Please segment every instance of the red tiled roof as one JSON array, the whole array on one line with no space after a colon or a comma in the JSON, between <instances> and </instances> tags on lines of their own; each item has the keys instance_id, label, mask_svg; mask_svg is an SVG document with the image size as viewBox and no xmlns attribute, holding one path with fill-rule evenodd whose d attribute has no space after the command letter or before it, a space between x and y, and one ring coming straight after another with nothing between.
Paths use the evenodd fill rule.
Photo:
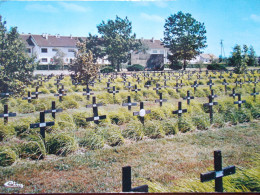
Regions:
<instances>
[{"instance_id":1,"label":"red tiled roof","mask_svg":"<svg viewBox=\"0 0 260 195\"><path fill-rule=\"evenodd\" d=\"M148 46L148 48L160 49L164 49L164 47L161 41L159 40L145 39L141 39L141 41L144 45Z\"/></svg>"},{"instance_id":2,"label":"red tiled roof","mask_svg":"<svg viewBox=\"0 0 260 195\"><path fill-rule=\"evenodd\" d=\"M20 35L21 38L25 44L26 47L33 46L34 46L34 45L30 38L31 35L29 34L27 35Z\"/></svg>"},{"instance_id":3,"label":"red tiled roof","mask_svg":"<svg viewBox=\"0 0 260 195\"><path fill-rule=\"evenodd\" d=\"M48 38L46 38L42 35L31 35L33 39L34 39L38 46L43 47L76 47L76 44L79 39L80 38L84 40L87 39L84 37L79 37L61 36L57 37L56 35L48 35ZM24 39L23 37L27 37L29 35L19 35Z\"/></svg>"}]
</instances>

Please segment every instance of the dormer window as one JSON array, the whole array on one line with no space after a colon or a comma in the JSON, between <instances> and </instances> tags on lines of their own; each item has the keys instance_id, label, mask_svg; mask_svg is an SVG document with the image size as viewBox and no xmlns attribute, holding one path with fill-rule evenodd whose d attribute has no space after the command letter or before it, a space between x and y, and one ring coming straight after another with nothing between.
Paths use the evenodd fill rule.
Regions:
<instances>
[{"instance_id":1,"label":"dormer window","mask_svg":"<svg viewBox=\"0 0 260 195\"><path fill-rule=\"evenodd\" d=\"M41 51L41 53L48 53L48 52L47 48L42 48Z\"/></svg>"}]
</instances>

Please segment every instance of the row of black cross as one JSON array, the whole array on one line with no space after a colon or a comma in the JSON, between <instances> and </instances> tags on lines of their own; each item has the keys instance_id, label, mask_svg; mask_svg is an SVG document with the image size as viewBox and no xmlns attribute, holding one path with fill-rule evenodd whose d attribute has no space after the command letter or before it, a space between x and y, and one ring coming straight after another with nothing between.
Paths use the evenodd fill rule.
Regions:
<instances>
[{"instance_id":1,"label":"row of black cross","mask_svg":"<svg viewBox=\"0 0 260 195\"><path fill-rule=\"evenodd\" d=\"M230 166L223 168L222 167L222 157L221 152L222 151L218 150L214 152L214 171L207 172L200 175L200 180L201 182L205 182L213 180L215 180L215 192L222 192L224 191L223 186L223 177L235 174L236 170L236 166ZM122 192L148 192L149 187L147 186L149 185L144 185L132 188L131 173L131 167L129 166L124 166L126 167L122 167Z\"/></svg>"}]
</instances>

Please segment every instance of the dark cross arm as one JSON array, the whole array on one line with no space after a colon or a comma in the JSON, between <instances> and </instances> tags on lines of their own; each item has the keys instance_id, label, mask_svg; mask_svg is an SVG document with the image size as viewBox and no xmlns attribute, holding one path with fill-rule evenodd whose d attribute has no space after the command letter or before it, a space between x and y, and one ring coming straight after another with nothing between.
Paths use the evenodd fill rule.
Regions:
<instances>
[{"instance_id":1,"label":"dark cross arm","mask_svg":"<svg viewBox=\"0 0 260 195\"><path fill-rule=\"evenodd\" d=\"M137 103L123 103L122 106L137 106Z\"/></svg>"},{"instance_id":2,"label":"dark cross arm","mask_svg":"<svg viewBox=\"0 0 260 195\"><path fill-rule=\"evenodd\" d=\"M184 110L179 110L173 111L173 114L186 113L187 111L187 109L182 109Z\"/></svg>"},{"instance_id":3,"label":"dark cross arm","mask_svg":"<svg viewBox=\"0 0 260 195\"><path fill-rule=\"evenodd\" d=\"M246 103L246 100L243 100L239 101L235 101L234 104L239 104Z\"/></svg>"},{"instance_id":4,"label":"dark cross arm","mask_svg":"<svg viewBox=\"0 0 260 195\"><path fill-rule=\"evenodd\" d=\"M90 117L86 118L86 120L87 122L92 121L96 121L104 119L106 119L106 115L102 115L100 116Z\"/></svg>"},{"instance_id":5,"label":"dark cross arm","mask_svg":"<svg viewBox=\"0 0 260 195\"><path fill-rule=\"evenodd\" d=\"M187 97L187 96L183 98L183 100L190 99L194 99L194 96Z\"/></svg>"},{"instance_id":6,"label":"dark cross arm","mask_svg":"<svg viewBox=\"0 0 260 195\"><path fill-rule=\"evenodd\" d=\"M102 106L102 103L96 103L98 104L94 104L86 105L87 108L90 108Z\"/></svg>"},{"instance_id":7,"label":"dark cross arm","mask_svg":"<svg viewBox=\"0 0 260 195\"><path fill-rule=\"evenodd\" d=\"M155 101L156 103L161 102L167 102L167 99L156 99Z\"/></svg>"},{"instance_id":8,"label":"dark cross arm","mask_svg":"<svg viewBox=\"0 0 260 195\"><path fill-rule=\"evenodd\" d=\"M5 114L0 114L0 118L5 117L15 117L16 115L16 113L7 113Z\"/></svg>"},{"instance_id":9,"label":"dark cross arm","mask_svg":"<svg viewBox=\"0 0 260 195\"><path fill-rule=\"evenodd\" d=\"M52 122L46 122L44 123L40 123L30 124L30 128L36 128L43 127L52 126L56 123Z\"/></svg>"},{"instance_id":10,"label":"dark cross arm","mask_svg":"<svg viewBox=\"0 0 260 195\"><path fill-rule=\"evenodd\" d=\"M201 182L205 182L213 180L217 178L222 178L220 177L231 175L235 173L236 171L235 166L230 166L223 168L223 170L219 171L209 171L211 172L201 174L200 177Z\"/></svg>"},{"instance_id":11,"label":"dark cross arm","mask_svg":"<svg viewBox=\"0 0 260 195\"><path fill-rule=\"evenodd\" d=\"M53 109L43 111L46 113L53 113L62 112L64 110L60 108L58 109Z\"/></svg>"},{"instance_id":12,"label":"dark cross arm","mask_svg":"<svg viewBox=\"0 0 260 195\"><path fill-rule=\"evenodd\" d=\"M211 103L206 103L202 105L209 106L218 105L218 102L209 102Z\"/></svg>"}]
</instances>

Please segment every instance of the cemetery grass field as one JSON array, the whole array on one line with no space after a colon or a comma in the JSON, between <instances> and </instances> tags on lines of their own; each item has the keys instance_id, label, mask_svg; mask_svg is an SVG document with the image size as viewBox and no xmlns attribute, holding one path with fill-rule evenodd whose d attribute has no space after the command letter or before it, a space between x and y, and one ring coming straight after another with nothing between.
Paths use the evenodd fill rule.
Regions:
<instances>
[{"instance_id":1,"label":"cemetery grass field","mask_svg":"<svg viewBox=\"0 0 260 195\"><path fill-rule=\"evenodd\" d=\"M23 96L2 98L0 104L0 192L41 193L68 192L121 192L122 167L128 165L132 167L133 186L148 184L150 192L168 192L172 191L183 192L196 191L207 192L214 191L212 182L200 183L199 175L213 169L213 150L221 150L223 158L223 167L234 164L237 168L237 174L224 178L224 189L231 192L238 191L260 191L259 165L260 161L259 147L260 115L259 81L260 75L259 71L250 71L243 75L238 75L227 72L193 72L146 73L139 73L126 76L120 75L101 75L95 80L95 84L88 86L93 91L88 91L87 86L75 85L75 81L69 76L46 78L39 76L26 88ZM12 189L3 187L4 183L11 180L24 185L24 189ZM131 106L131 110L122 104L130 105L129 98L137 106ZM38 99L32 92L40 92ZM93 94L87 99L85 92ZM163 96L158 101L160 92ZM56 107L51 106L55 100ZM127 90L127 86L131 86L131 90ZM188 104L187 95L191 100ZM144 86L150 84L149 88Z\"/></svg>"},{"instance_id":2,"label":"cemetery grass field","mask_svg":"<svg viewBox=\"0 0 260 195\"><path fill-rule=\"evenodd\" d=\"M237 173L224 179L224 189L229 187L225 183L227 183L228 179L237 177L241 172L251 168L256 169L255 175L258 175L258 181L254 181L256 189L259 189L259 174L260 148L259 144L260 140L260 121L251 121L253 122L217 129L210 129L206 131L196 131L154 140L148 139L134 143L130 143L112 148L103 149L92 151L78 151L78 154L72 154L66 157L58 157L52 154L43 160L37 161L22 160L9 167L0 167L0 191L3 193L11 192L30 193L87 192L121 192L121 167L128 165L132 165L132 170L133 186L138 186L142 184L149 184L150 191L164 192L175 191L183 192L196 191L214 191L214 182L209 182L203 185L199 181L199 175L213 169L213 150L221 150L223 158L223 166L234 165L237 167ZM23 189L17 190L4 188L3 184L10 179L24 185Z\"/></svg>"}]
</instances>

